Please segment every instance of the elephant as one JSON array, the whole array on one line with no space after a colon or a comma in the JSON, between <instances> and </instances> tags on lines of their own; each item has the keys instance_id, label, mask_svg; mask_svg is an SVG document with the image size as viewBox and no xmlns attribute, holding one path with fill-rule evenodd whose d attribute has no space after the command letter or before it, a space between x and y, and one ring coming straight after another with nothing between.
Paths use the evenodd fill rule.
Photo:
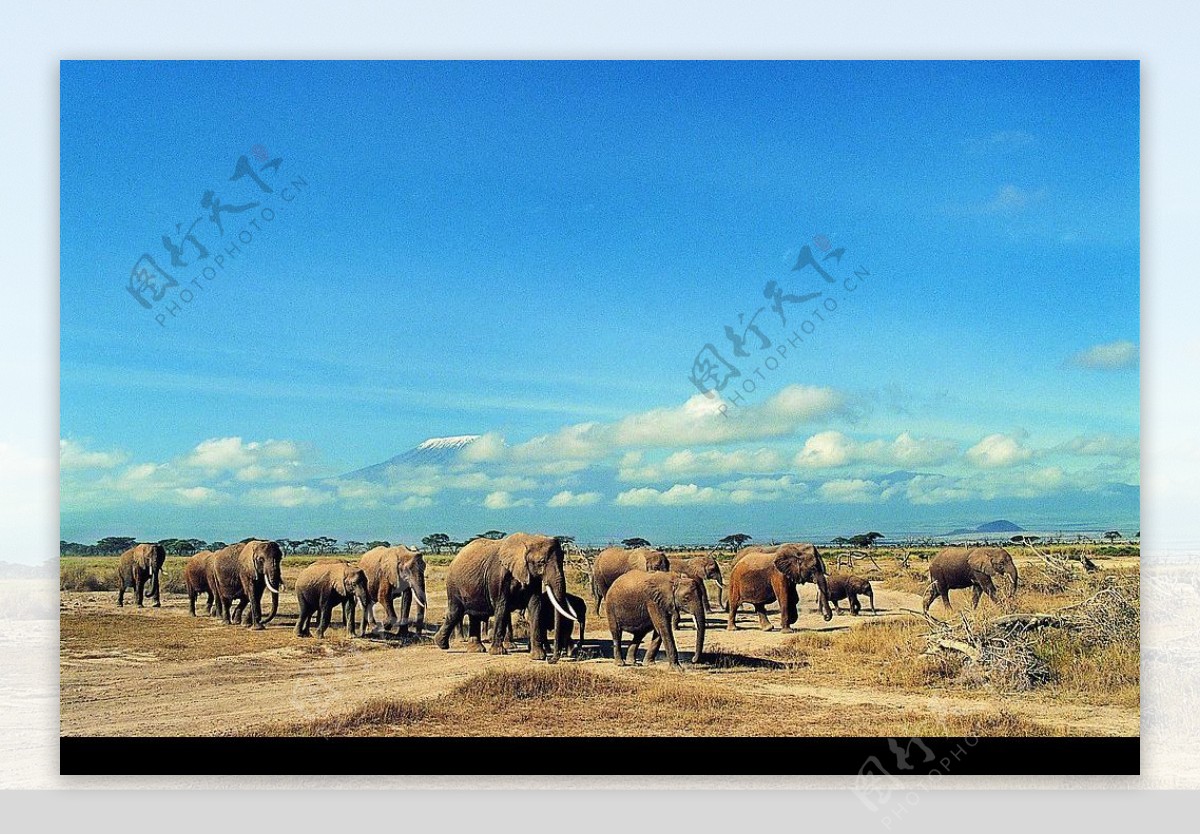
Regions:
<instances>
[{"instance_id":1,"label":"elephant","mask_svg":"<svg viewBox=\"0 0 1200 835\"><path fill-rule=\"evenodd\" d=\"M243 611L249 603L250 610L246 623L247 628L261 629L274 618L277 612L279 595L283 585L281 574L282 551L275 541L250 540L228 546L218 551L210 558L209 584L213 591L218 609L216 613L226 624L241 622ZM261 598L265 590L270 591L272 597L271 612L266 618L262 619ZM239 602L235 611L232 607L235 601Z\"/></svg>"},{"instance_id":2,"label":"elephant","mask_svg":"<svg viewBox=\"0 0 1200 835\"><path fill-rule=\"evenodd\" d=\"M195 608L197 597L202 593L207 595L205 610L211 615L214 605L214 595L208 581L211 559L215 552L208 550L203 550L190 557L184 567L183 574L189 601L189 610L192 617L196 616Z\"/></svg>"},{"instance_id":3,"label":"elephant","mask_svg":"<svg viewBox=\"0 0 1200 835\"><path fill-rule=\"evenodd\" d=\"M309 633L309 622L314 615L318 616L317 637L322 639L331 619L333 607L338 604L343 604L343 615L348 637L354 637L356 620L356 604L363 606L362 634L366 634L368 625L375 623L372 611L368 579L361 567L338 561L318 561L302 570L296 581L296 591L299 607L299 614L294 633L299 637L307 637Z\"/></svg>"},{"instance_id":4,"label":"elephant","mask_svg":"<svg viewBox=\"0 0 1200 835\"><path fill-rule=\"evenodd\" d=\"M1004 576L1010 580L1012 587L1011 596L1017 592L1018 573L1010 553L1002 547L948 547L936 554L929 564L930 587L926 590L922 608L926 614L934 600L940 595L946 608L952 611L948 593L952 589L973 588L973 608L977 607L982 594L986 592L993 602L998 602L993 577Z\"/></svg>"},{"instance_id":5,"label":"elephant","mask_svg":"<svg viewBox=\"0 0 1200 835\"><path fill-rule=\"evenodd\" d=\"M876 610L873 597L873 589L870 582L864 578L849 574L831 573L826 578L829 602L833 603L836 613L841 614L840 601L847 598L852 615L856 616L862 611L857 595L865 595L870 601L872 614L876 614Z\"/></svg>"},{"instance_id":6,"label":"elephant","mask_svg":"<svg viewBox=\"0 0 1200 835\"><path fill-rule=\"evenodd\" d=\"M378 602L383 604L387 617L382 626L386 631L399 624L399 634L407 634L410 624L409 615L414 599L418 607L416 619L411 624L419 635L423 629L427 602L425 586L425 565L422 554L400 546L390 547L378 547L370 550L361 557L358 564L366 576L370 600L368 607L374 623L374 604ZM394 606L394 601L398 596L401 600L401 612L398 618Z\"/></svg>"},{"instance_id":7,"label":"elephant","mask_svg":"<svg viewBox=\"0 0 1200 835\"><path fill-rule=\"evenodd\" d=\"M829 607L825 565L816 547L809 543L788 543L759 551L740 554L730 574L728 596L729 608L727 622L727 630L736 630L736 611L744 601L753 604L758 614L761 628L766 632L773 629L767 618L765 604L776 601L780 604L781 630L786 633L794 631L791 626L797 619L797 605L800 599L795 585L813 581L818 587L818 605L825 621L832 619L832 611Z\"/></svg>"},{"instance_id":8,"label":"elephant","mask_svg":"<svg viewBox=\"0 0 1200 835\"><path fill-rule=\"evenodd\" d=\"M161 544L142 543L133 546L120 556L117 571L119 586L117 604L120 608L124 606L124 596L127 589L133 589L136 607L143 608L143 599L146 593L146 582L151 581L149 593L154 599L154 607L161 607L160 588L160 575L166 556L165 550Z\"/></svg>"},{"instance_id":9,"label":"elephant","mask_svg":"<svg viewBox=\"0 0 1200 835\"><path fill-rule=\"evenodd\" d=\"M718 589L718 607L723 605L722 593L724 589L722 573L719 565L713 555L709 555L690 558L676 557L669 557L669 570L675 573L681 573L700 581L705 594L705 611L713 611L704 584L706 580L714 581Z\"/></svg>"},{"instance_id":10,"label":"elephant","mask_svg":"<svg viewBox=\"0 0 1200 835\"><path fill-rule=\"evenodd\" d=\"M645 655L644 664L653 664L660 644L665 644L668 661L672 669L681 669L672 624L678 611L687 611L697 623L696 642L692 663L699 663L702 657L705 633L705 613L702 581L681 574L633 569L626 572L614 581L607 596L606 614L613 641L613 658L618 665L634 664L637 648L648 632L654 633ZM632 636L627 654L622 657L621 642L623 632L630 632Z\"/></svg>"},{"instance_id":11,"label":"elephant","mask_svg":"<svg viewBox=\"0 0 1200 835\"><path fill-rule=\"evenodd\" d=\"M447 609L445 617L434 638L436 646L446 651L449 647L450 636L466 614L471 617L471 651L484 652L479 626L484 618L494 618L491 642L487 652L494 655L507 653L504 643L508 630L510 612L525 607L530 628L530 652L534 660L547 660L545 633L541 628L542 592L560 616L577 622L578 617L567 604L563 549L559 539L547 536L515 533L498 540L476 539L466 545L451 562L446 579ZM551 663L557 660L561 650L560 637L561 629L556 629Z\"/></svg>"},{"instance_id":12,"label":"elephant","mask_svg":"<svg viewBox=\"0 0 1200 835\"><path fill-rule=\"evenodd\" d=\"M660 550L645 547L632 549L613 547L604 550L599 553L593 565L592 576L592 590L598 613L609 588L618 577L630 570L657 571L671 571L669 558Z\"/></svg>"}]
</instances>

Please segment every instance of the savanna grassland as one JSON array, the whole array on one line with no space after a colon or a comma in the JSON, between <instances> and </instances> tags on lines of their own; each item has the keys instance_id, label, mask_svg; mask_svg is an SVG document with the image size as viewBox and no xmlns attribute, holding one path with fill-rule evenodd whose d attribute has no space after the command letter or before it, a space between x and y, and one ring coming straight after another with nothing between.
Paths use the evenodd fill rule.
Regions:
<instances>
[{"instance_id":1,"label":"savanna grassland","mask_svg":"<svg viewBox=\"0 0 1200 835\"><path fill-rule=\"evenodd\" d=\"M324 639L294 637L296 575L316 557L286 557L279 616L263 632L225 626L209 617L189 617L181 576L184 558L169 558L164 570L162 609L116 608L115 558L63 558L61 564L61 714L63 735L846 735L1137 735L1139 730L1139 559L1136 548L1086 548L1097 570L1087 572L1075 558L1082 547L1062 546L1046 560L1026 549L1012 549L1022 576L1017 598L996 604L986 598L971 612L969 591L952 591L953 614L933 603L933 622L920 616L929 553L873 549L874 561L857 560L853 571L872 580L878 612L851 616L847 610L825 623L816 610L815 586L801 585L801 616L793 635L759 631L753 611L743 606L735 632L725 632L725 612L709 613L705 663L672 673L665 664L621 668L613 664L607 621L596 614L583 570L569 569L571 590L588 600L586 643L578 661L534 663L524 651L501 657L468 653L460 641L443 653L429 639L444 610L444 579L449 556L427 557L428 624L421 638L347 638L337 619ZM694 645L694 632L686 617L677 637L683 657ZM825 551L831 571L839 552Z\"/></svg>"}]
</instances>

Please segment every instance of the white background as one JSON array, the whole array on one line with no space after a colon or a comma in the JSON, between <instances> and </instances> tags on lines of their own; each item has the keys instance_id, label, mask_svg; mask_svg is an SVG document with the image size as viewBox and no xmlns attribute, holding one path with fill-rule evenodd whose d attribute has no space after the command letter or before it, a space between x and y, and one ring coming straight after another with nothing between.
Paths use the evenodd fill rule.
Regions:
<instances>
[{"instance_id":1,"label":"white background","mask_svg":"<svg viewBox=\"0 0 1200 835\"><path fill-rule=\"evenodd\" d=\"M337 3L207 0L179 3L159 1L112 4L0 2L0 146L2 150L0 360L5 397L0 417L0 559L54 558L58 539L58 60L90 58L1008 58L1117 58L1142 60L1142 312L1144 629L1142 778L945 778L940 785L969 792L921 791L903 820L884 820L848 792L676 793L677 788L828 789L849 785L847 778L521 778L522 763L484 763L479 767L514 777L419 778L366 776L298 779L61 778L57 774L57 622L6 620L3 587L0 599L0 786L60 790L146 786L162 792L10 795L1 800L0 826L162 831L167 828L260 830L485 829L522 831L635 828L652 832L837 827L960 831L976 827L1112 828L1188 826L1193 817L1170 809L1191 799L1124 790L1200 787L1200 729L1192 719L1200 675L1187 663L1199 636L1195 595L1161 580L1164 561L1199 552L1200 469L1196 241L1199 236L1200 5L1193 2L853 2L573 2ZM231 790L216 814L213 796L183 797L180 786ZM626 788L620 795L522 791L513 788L579 789ZM404 790L327 796L312 789L327 787ZM488 794L418 791L430 787L499 788ZM238 788L301 788L304 794L242 792ZM1045 790L1091 788L1084 796ZM977 790L1018 786L1021 794Z\"/></svg>"}]
</instances>

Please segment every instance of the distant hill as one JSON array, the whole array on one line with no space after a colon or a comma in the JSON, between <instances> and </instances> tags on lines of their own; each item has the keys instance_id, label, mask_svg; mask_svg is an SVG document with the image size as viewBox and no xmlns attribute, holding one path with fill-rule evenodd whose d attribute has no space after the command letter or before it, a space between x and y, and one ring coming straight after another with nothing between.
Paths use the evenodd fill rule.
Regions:
<instances>
[{"instance_id":1,"label":"distant hill","mask_svg":"<svg viewBox=\"0 0 1200 835\"><path fill-rule=\"evenodd\" d=\"M453 461L461 450L478 440L480 435L463 435L427 439L417 446L387 460L338 477L338 479L376 482L387 482L390 471L399 468L426 466L436 466Z\"/></svg>"},{"instance_id":2,"label":"distant hill","mask_svg":"<svg viewBox=\"0 0 1200 835\"><path fill-rule=\"evenodd\" d=\"M1015 533L1024 531L1024 528L1008 520L997 520L982 524L975 528L959 528L949 532L944 536L951 536L982 533Z\"/></svg>"}]
</instances>

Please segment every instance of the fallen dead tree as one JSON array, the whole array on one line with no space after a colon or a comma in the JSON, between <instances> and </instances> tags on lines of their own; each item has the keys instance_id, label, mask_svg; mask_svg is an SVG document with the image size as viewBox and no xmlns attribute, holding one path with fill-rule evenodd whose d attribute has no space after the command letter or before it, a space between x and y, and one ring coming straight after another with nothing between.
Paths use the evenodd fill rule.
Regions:
<instances>
[{"instance_id":1,"label":"fallen dead tree","mask_svg":"<svg viewBox=\"0 0 1200 835\"><path fill-rule=\"evenodd\" d=\"M933 630L925 636L928 643L925 655L956 654L963 659L963 677L970 683L991 685L1008 690L1028 690L1049 680L1049 665L1035 653L1034 634L1046 629L1069 630L1086 644L1098 646L1136 639L1140 632L1140 599L1136 582L1114 580L1081 601L1050 612L1010 613L974 622L961 612L957 622L943 622L923 614Z\"/></svg>"}]
</instances>

